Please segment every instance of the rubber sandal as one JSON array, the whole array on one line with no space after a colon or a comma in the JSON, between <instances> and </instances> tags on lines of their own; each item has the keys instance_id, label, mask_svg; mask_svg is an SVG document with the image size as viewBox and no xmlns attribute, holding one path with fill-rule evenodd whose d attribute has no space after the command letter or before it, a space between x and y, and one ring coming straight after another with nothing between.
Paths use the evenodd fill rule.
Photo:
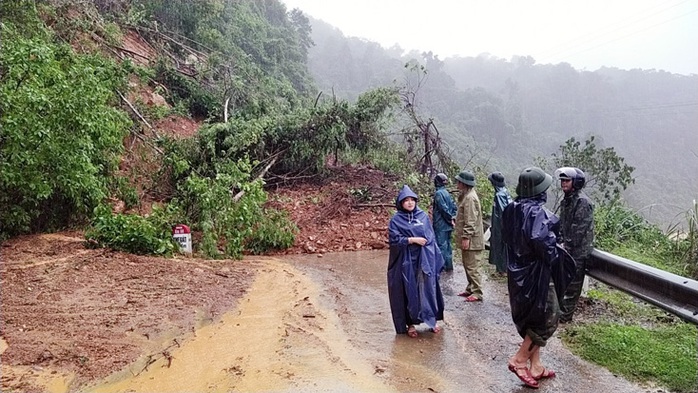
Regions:
<instances>
[{"instance_id":1,"label":"rubber sandal","mask_svg":"<svg viewBox=\"0 0 698 393\"><path fill-rule=\"evenodd\" d=\"M529 369L525 366L517 367L512 364L508 364L508 369L512 372L528 387L536 389L539 388L539 384L537 380L533 378L533 377L530 373ZM524 370L524 374L522 376L519 372Z\"/></svg>"},{"instance_id":2,"label":"rubber sandal","mask_svg":"<svg viewBox=\"0 0 698 393\"><path fill-rule=\"evenodd\" d=\"M441 332L442 330L442 328L438 326L435 326L431 331L435 334L437 334Z\"/></svg>"},{"instance_id":3,"label":"rubber sandal","mask_svg":"<svg viewBox=\"0 0 698 393\"><path fill-rule=\"evenodd\" d=\"M467 291L461 293L459 293L458 296L464 297L468 297L472 295L472 293Z\"/></svg>"},{"instance_id":4,"label":"rubber sandal","mask_svg":"<svg viewBox=\"0 0 698 393\"><path fill-rule=\"evenodd\" d=\"M408 329L407 334L409 337L414 338L418 337L418 333L415 327L414 326L410 326Z\"/></svg>"},{"instance_id":5,"label":"rubber sandal","mask_svg":"<svg viewBox=\"0 0 698 393\"><path fill-rule=\"evenodd\" d=\"M544 368L543 372L539 375L538 376L534 376L532 375L535 380L538 380L550 378L554 378L557 376L556 375L555 371L550 369Z\"/></svg>"},{"instance_id":6,"label":"rubber sandal","mask_svg":"<svg viewBox=\"0 0 698 393\"><path fill-rule=\"evenodd\" d=\"M471 296L466 297L465 301L468 302L477 302L482 301L482 299L473 295L469 295Z\"/></svg>"}]
</instances>

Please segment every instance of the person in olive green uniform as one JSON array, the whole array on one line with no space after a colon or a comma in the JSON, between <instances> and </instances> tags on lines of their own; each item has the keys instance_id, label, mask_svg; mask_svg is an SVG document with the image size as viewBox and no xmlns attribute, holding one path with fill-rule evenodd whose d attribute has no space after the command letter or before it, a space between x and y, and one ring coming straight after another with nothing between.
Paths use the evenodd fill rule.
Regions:
<instances>
[{"instance_id":1,"label":"person in olive green uniform","mask_svg":"<svg viewBox=\"0 0 698 393\"><path fill-rule=\"evenodd\" d=\"M464 170L456 176L459 192L457 213L454 231L455 239L459 243L462 254L462 261L468 283L464 292L458 295L465 297L467 302L483 301L483 294L479 271L478 270L484 249L482 214L480 201L474 189L476 185L474 174Z\"/></svg>"}]
</instances>

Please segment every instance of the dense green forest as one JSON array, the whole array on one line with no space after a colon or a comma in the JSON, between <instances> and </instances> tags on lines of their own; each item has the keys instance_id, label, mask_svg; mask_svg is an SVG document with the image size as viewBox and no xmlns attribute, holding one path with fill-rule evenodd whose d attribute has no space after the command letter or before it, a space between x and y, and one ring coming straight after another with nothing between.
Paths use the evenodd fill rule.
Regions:
<instances>
[{"instance_id":1,"label":"dense green forest","mask_svg":"<svg viewBox=\"0 0 698 393\"><path fill-rule=\"evenodd\" d=\"M200 251L210 257L227 256L240 257L244 249L255 251L286 247L293 243L293 225L282 212L265 209L264 180L275 176L312 175L322 171L326 156L350 151L360 154L386 147L387 137L380 131L388 110L398 99L391 89L369 90L352 102L319 96L306 67L307 50L311 44L309 22L300 12L288 12L279 1L49 1L24 1L2 3L1 91L2 133L0 152L0 237L88 224L87 236L92 244L141 253L169 254L176 248L168 235L174 222L188 222L203 235ZM178 140L157 135L149 124L168 114L166 110L154 110L142 102L125 99L128 88L146 87L162 94L176 113L206 122L194 139ZM125 154L124 138L138 138L151 148L141 154L157 163L142 184L134 184L131 174L119 170L119 158ZM108 200L123 200L129 209L145 196L160 202L149 216L113 214ZM151 59L122 46L127 35L139 37L157 52Z\"/></svg>"}]
</instances>

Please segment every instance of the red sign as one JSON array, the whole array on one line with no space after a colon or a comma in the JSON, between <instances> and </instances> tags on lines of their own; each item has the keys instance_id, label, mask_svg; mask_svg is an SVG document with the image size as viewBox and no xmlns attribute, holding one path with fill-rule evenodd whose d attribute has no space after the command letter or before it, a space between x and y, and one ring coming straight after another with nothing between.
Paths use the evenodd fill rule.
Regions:
<instances>
[{"instance_id":1,"label":"red sign","mask_svg":"<svg viewBox=\"0 0 698 393\"><path fill-rule=\"evenodd\" d=\"M173 232L174 235L185 234L189 234L191 233L190 229L187 225L181 224L179 224L174 227Z\"/></svg>"}]
</instances>

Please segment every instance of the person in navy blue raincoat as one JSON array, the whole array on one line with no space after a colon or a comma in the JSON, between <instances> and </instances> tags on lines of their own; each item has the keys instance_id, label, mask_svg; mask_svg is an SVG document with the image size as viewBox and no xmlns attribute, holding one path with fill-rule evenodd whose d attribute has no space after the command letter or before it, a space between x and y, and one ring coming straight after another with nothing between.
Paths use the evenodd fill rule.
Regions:
<instances>
[{"instance_id":1,"label":"person in navy blue raincoat","mask_svg":"<svg viewBox=\"0 0 698 393\"><path fill-rule=\"evenodd\" d=\"M519 177L519 183L516 189L518 197L504 209L502 216L502 237L508 249L508 287L512 318L517 330L523 341L515 355L509 359L508 368L527 386L537 388L541 379L555 377L555 372L544 367L541 362L540 350L557 329L560 312L559 303L575 271L575 262L567 252L557 244L560 226L558 217L544 207L547 197L546 191L552 183L552 177L539 168L531 167L524 170Z\"/></svg>"},{"instance_id":2,"label":"person in navy blue raincoat","mask_svg":"<svg viewBox=\"0 0 698 393\"><path fill-rule=\"evenodd\" d=\"M416 325L423 323L427 325L432 332L437 333L442 329L437 324L437 320L443 320L444 303L439 281L439 275L444 262L436 242L429 216L417 206L418 196L405 184L396 198L397 211L389 222L389 241L390 247L387 277L388 289L391 311L396 333L417 337Z\"/></svg>"}]
</instances>

